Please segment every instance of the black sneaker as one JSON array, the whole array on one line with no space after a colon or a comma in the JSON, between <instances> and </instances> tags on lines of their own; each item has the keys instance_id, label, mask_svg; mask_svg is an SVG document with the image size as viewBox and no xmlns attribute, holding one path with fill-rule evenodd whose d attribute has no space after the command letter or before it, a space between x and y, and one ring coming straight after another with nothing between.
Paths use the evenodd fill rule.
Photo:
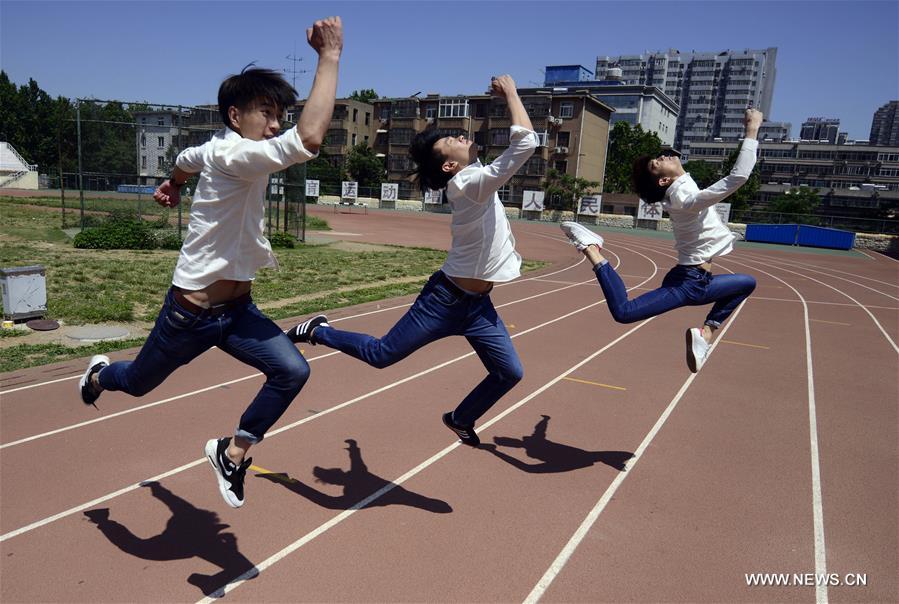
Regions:
<instances>
[{"instance_id":1,"label":"black sneaker","mask_svg":"<svg viewBox=\"0 0 899 604\"><path fill-rule=\"evenodd\" d=\"M244 479L247 468L252 464L252 458L247 458L239 465L234 463L226 454L231 441L231 437L224 437L219 439L212 439L207 442L205 448L206 455L215 472L221 494L228 505L235 508L241 507L244 502Z\"/></svg>"},{"instance_id":2,"label":"black sneaker","mask_svg":"<svg viewBox=\"0 0 899 604\"><path fill-rule=\"evenodd\" d=\"M316 344L311 337L313 330L319 327L330 327L326 315L318 315L290 329L287 333L291 340L295 343L305 343Z\"/></svg>"},{"instance_id":3,"label":"black sneaker","mask_svg":"<svg viewBox=\"0 0 899 604\"><path fill-rule=\"evenodd\" d=\"M86 405L92 405L96 407L95 402L103 390L97 388L92 381L92 376L110 364L109 358L104 355L94 355L89 361L88 366L79 382L79 392L83 402Z\"/></svg>"},{"instance_id":4,"label":"black sneaker","mask_svg":"<svg viewBox=\"0 0 899 604\"><path fill-rule=\"evenodd\" d=\"M442 417L443 423L458 436L462 443L476 448L480 444L480 440L475 432L473 425L464 426L455 423L452 416L452 412L447 412Z\"/></svg>"}]
</instances>

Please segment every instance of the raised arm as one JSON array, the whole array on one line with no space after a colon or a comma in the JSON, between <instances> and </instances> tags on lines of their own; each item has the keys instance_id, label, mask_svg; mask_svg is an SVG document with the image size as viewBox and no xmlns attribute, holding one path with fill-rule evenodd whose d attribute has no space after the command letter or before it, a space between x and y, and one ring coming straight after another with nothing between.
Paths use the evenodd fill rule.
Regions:
<instances>
[{"instance_id":1,"label":"raised arm","mask_svg":"<svg viewBox=\"0 0 899 604\"><path fill-rule=\"evenodd\" d=\"M756 153L758 146L757 136L763 117L760 111L753 109L747 109L744 115L745 136L733 168L729 174L707 188L680 199L675 191L670 203L671 207L689 210L700 211L721 201L733 193L748 181L756 161Z\"/></svg>"},{"instance_id":2,"label":"raised arm","mask_svg":"<svg viewBox=\"0 0 899 604\"><path fill-rule=\"evenodd\" d=\"M467 198L483 203L491 200L496 191L506 183L526 162L533 154L538 145L538 139L511 77L506 75L491 79L491 93L506 98L512 124L510 131L510 143L508 148L491 163L477 170L469 170L459 174L457 185Z\"/></svg>"},{"instance_id":3,"label":"raised arm","mask_svg":"<svg viewBox=\"0 0 899 604\"><path fill-rule=\"evenodd\" d=\"M307 41L319 56L314 82L297 125L297 130L304 147L313 153L317 153L323 141L329 126L335 104L339 60L343 45L342 23L340 17L329 17L314 23L313 27L307 29Z\"/></svg>"}]
</instances>

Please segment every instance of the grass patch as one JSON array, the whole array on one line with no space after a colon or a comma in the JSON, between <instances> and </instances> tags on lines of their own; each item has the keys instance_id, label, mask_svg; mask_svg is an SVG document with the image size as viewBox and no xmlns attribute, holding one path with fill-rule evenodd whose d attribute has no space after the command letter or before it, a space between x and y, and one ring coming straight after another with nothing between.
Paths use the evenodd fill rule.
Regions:
<instances>
[{"instance_id":1,"label":"grass patch","mask_svg":"<svg viewBox=\"0 0 899 604\"><path fill-rule=\"evenodd\" d=\"M68 239L60 243L57 237L59 214L27 207L20 203L8 203L0 197L0 267L39 265L45 266L48 303L47 318L57 319L71 325L87 323L154 321L170 283L179 252L172 250L108 250L74 249ZM446 257L446 252L430 249L392 246L374 251L345 251L330 245L299 245L295 248L274 250L282 270L265 269L259 272L253 288L254 301L274 320L417 293L431 273L441 266ZM74 348L58 344L20 344L3 348L0 371L7 371L138 346L144 342L143 337L119 342L105 342ZM327 221L309 215L310 225L328 229ZM523 270L533 270L546 265L541 262L524 261ZM16 337L7 334L15 330L4 330L1 337ZM298 297L309 297L301 301L290 302Z\"/></svg>"},{"instance_id":2,"label":"grass patch","mask_svg":"<svg viewBox=\"0 0 899 604\"><path fill-rule=\"evenodd\" d=\"M78 358L141 346L145 339L140 338L107 342L101 342L75 348L53 343L47 344L25 344L4 348L0 357L0 372L5 372Z\"/></svg>"},{"instance_id":3,"label":"grass patch","mask_svg":"<svg viewBox=\"0 0 899 604\"><path fill-rule=\"evenodd\" d=\"M5 339L19 337L24 336L29 334L29 332L25 330L21 329L0 329L0 339Z\"/></svg>"}]
</instances>

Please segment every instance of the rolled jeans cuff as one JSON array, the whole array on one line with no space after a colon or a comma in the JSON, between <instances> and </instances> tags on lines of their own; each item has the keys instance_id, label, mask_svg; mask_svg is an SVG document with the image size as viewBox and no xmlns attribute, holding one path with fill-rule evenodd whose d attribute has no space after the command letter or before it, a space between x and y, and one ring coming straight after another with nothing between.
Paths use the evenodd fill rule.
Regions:
<instances>
[{"instance_id":1,"label":"rolled jeans cuff","mask_svg":"<svg viewBox=\"0 0 899 604\"><path fill-rule=\"evenodd\" d=\"M252 444L256 444L262 441L265 436L257 436L250 433L244 430L238 429L235 433L236 437L244 439Z\"/></svg>"}]
</instances>

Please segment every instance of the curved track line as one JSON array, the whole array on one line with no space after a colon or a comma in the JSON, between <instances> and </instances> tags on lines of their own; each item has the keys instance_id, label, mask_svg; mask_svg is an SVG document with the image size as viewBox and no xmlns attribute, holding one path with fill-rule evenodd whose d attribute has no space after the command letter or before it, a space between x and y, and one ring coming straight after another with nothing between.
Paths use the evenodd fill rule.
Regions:
<instances>
[{"instance_id":1,"label":"curved track line","mask_svg":"<svg viewBox=\"0 0 899 604\"><path fill-rule=\"evenodd\" d=\"M154 477L144 480L64 511L14 530L0 536L0 542L31 531L66 517L85 510L90 507L140 488L142 483L161 479L201 464L205 461L204 457ZM398 385L407 382L474 355L474 351L465 354L407 377L388 385L350 400L289 425L269 432L267 438L284 431L303 424L381 392L385 391ZM605 302L605 298L560 316L544 323L512 335L512 339L569 317ZM651 280L658 273L658 266L650 258L635 250L631 251L647 259L654 267L653 273L642 282L635 287L639 286Z\"/></svg>"}]
</instances>

